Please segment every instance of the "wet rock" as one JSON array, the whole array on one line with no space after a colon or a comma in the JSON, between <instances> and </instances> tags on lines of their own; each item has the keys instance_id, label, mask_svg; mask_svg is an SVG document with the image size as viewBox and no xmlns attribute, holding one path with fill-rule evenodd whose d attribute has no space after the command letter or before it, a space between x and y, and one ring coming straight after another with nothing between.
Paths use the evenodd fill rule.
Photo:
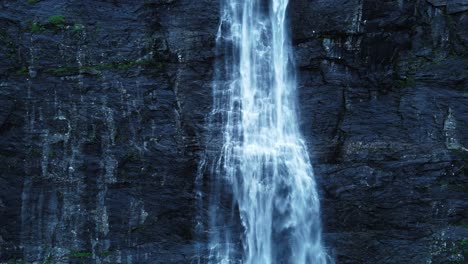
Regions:
<instances>
[{"instance_id":1,"label":"wet rock","mask_svg":"<svg viewBox=\"0 0 468 264\"><path fill-rule=\"evenodd\" d=\"M52 263L189 263L197 258L196 244L205 240L194 235L194 219L200 209L195 206L194 182L206 135L205 117L211 108L215 37L218 26L218 1L161 0L133 2L125 1L5 1L1 2L0 31L0 168L0 262ZM321 193L326 244L339 263L463 263L467 259L463 241L467 236L467 169L468 112L466 103L468 38L466 1L365 1L351 0L317 1L291 1L290 14L298 76L298 86L301 126L309 147Z\"/></svg>"},{"instance_id":2,"label":"wet rock","mask_svg":"<svg viewBox=\"0 0 468 264\"><path fill-rule=\"evenodd\" d=\"M447 13L450 14L454 14L460 12L467 11L468 9L468 1L466 0L453 0L451 1L447 1Z\"/></svg>"},{"instance_id":3,"label":"wet rock","mask_svg":"<svg viewBox=\"0 0 468 264\"><path fill-rule=\"evenodd\" d=\"M460 245L466 235L466 202L461 200L466 193L466 135L462 131L466 130L466 88L467 69L465 19L466 13L452 13L447 6L449 1L387 1L383 2L365 1L348 5L351 1L344 3L342 8L335 8L336 16L344 19L329 26L302 19L304 10L315 8L314 13L329 12L329 6L339 2L296 1L291 8L298 11L292 21L300 70L299 83L302 127L308 141L318 177L321 184L326 238L339 263L374 263L382 260L386 263L452 263L463 262L466 258ZM359 26L353 31L340 25L356 25L349 15L353 9L363 8ZM353 250L351 245L367 245L358 251Z\"/></svg>"},{"instance_id":4,"label":"wet rock","mask_svg":"<svg viewBox=\"0 0 468 264\"><path fill-rule=\"evenodd\" d=\"M428 2L437 7L444 6L446 6L448 1L446 0L427 0Z\"/></svg>"}]
</instances>

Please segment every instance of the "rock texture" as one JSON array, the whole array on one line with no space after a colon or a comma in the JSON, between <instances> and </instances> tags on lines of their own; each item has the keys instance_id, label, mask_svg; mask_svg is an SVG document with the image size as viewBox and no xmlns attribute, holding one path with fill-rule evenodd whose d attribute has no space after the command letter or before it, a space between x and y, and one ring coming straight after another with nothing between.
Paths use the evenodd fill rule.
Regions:
<instances>
[{"instance_id":1,"label":"rock texture","mask_svg":"<svg viewBox=\"0 0 468 264\"><path fill-rule=\"evenodd\" d=\"M309 140L317 175L320 179L323 193L324 222L327 240L335 254L338 263L465 263L467 259L467 196L468 76L468 14L465 7L468 1L365 1L359 0L315 1L294 1L292 13L300 79L300 104L302 108L303 130Z\"/></svg>"},{"instance_id":2,"label":"rock texture","mask_svg":"<svg viewBox=\"0 0 468 264\"><path fill-rule=\"evenodd\" d=\"M214 43L219 17L218 0L148 0L142 1L12 0L0 2L0 251L0 263L189 263L195 260L193 224L197 209L193 190L198 163L205 143L205 116L211 109L211 84L214 59ZM310 147L322 195L325 238L338 263L464 263L468 258L467 172L468 142L468 2L464 0L435 1L431 0L292 0L291 5L291 23L297 61L302 128Z\"/></svg>"},{"instance_id":3,"label":"rock texture","mask_svg":"<svg viewBox=\"0 0 468 264\"><path fill-rule=\"evenodd\" d=\"M210 89L214 42L218 22L217 1L75 1L1 1L0 6L1 75L0 146L1 150L0 203L0 262L51 263L188 263L192 253L193 183L198 161L204 116L211 106Z\"/></svg>"}]
</instances>

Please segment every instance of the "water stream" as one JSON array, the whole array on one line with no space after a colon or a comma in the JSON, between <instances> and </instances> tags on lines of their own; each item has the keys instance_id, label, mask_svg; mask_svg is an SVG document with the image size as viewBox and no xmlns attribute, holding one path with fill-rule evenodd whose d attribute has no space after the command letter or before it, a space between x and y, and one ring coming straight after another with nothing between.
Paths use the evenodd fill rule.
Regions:
<instances>
[{"instance_id":1,"label":"water stream","mask_svg":"<svg viewBox=\"0 0 468 264\"><path fill-rule=\"evenodd\" d=\"M235 263L258 264L281 263L327 263L328 258L322 244L319 201L312 167L298 124L295 74L287 18L288 0L223 0L220 25L217 37L218 58L214 84L214 107L210 122L213 138L209 144L207 156L211 184L209 198L208 225L209 263Z\"/></svg>"}]
</instances>

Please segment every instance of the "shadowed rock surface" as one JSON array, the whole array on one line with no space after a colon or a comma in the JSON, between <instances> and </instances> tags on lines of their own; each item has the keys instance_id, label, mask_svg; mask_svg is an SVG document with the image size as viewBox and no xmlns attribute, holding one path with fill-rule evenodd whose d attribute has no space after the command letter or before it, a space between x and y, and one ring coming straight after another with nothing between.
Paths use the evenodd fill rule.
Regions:
<instances>
[{"instance_id":1,"label":"shadowed rock surface","mask_svg":"<svg viewBox=\"0 0 468 264\"><path fill-rule=\"evenodd\" d=\"M197 211L193 190L198 163L205 144L205 116L210 110L215 37L219 18L219 0L80 1L74 0L0 1L0 197L0 263L189 263L195 259L193 223ZM302 131L308 141L321 193L326 244L339 263L463 263L468 259L468 188L467 167L468 149L468 1L402 0L291 0L290 14L297 62Z\"/></svg>"}]
</instances>

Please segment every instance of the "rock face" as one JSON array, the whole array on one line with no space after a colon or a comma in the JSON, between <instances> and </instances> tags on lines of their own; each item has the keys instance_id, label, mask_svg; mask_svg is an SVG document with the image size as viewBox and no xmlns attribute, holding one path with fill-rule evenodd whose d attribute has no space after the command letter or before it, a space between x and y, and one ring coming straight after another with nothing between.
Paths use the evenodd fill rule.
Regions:
<instances>
[{"instance_id":1,"label":"rock face","mask_svg":"<svg viewBox=\"0 0 468 264\"><path fill-rule=\"evenodd\" d=\"M461 263L467 260L467 166L468 106L467 102L468 68L468 14L462 7L458 13L454 5L464 6L468 1L363 1L359 0L317 1L295 0L292 12L300 81L300 103L302 110L303 131L309 140L317 175L321 180L326 238L336 254L338 263Z\"/></svg>"},{"instance_id":2,"label":"rock face","mask_svg":"<svg viewBox=\"0 0 468 264\"><path fill-rule=\"evenodd\" d=\"M27 263L187 263L192 254L193 185L201 142L204 116L211 106L210 89L214 42L218 18L216 1L58 1L1 1L0 23L2 47L0 56L1 82L0 146L1 150L0 219L0 262L23 260Z\"/></svg>"},{"instance_id":3,"label":"rock face","mask_svg":"<svg viewBox=\"0 0 468 264\"><path fill-rule=\"evenodd\" d=\"M0 1L0 4L0 233L0 263L189 263L195 260L193 223L197 211L193 189L198 164L205 142L205 116L210 110L215 37L219 19L218 0L76 1L72 0ZM468 143L468 2L463 0L436 1L422 0L293 0L290 9L297 64L302 130L308 141L322 196L325 240L338 263L462 263L468 259L467 171Z\"/></svg>"}]
</instances>

